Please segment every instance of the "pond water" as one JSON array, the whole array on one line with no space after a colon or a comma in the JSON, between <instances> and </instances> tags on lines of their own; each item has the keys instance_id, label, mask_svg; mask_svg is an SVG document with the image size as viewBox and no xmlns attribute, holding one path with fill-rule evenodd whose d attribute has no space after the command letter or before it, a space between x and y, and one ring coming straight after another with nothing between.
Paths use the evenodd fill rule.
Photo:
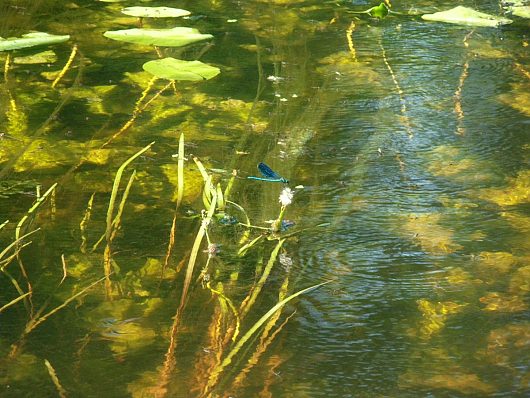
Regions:
<instances>
[{"instance_id":1,"label":"pond water","mask_svg":"<svg viewBox=\"0 0 530 398\"><path fill-rule=\"evenodd\" d=\"M139 19L119 13L136 2L0 1L0 37L19 36L33 30L71 36L69 41L38 50L53 50L57 59L30 65L16 59L27 52L0 53L5 72L0 87L0 222L11 220L0 232L2 251L0 255L0 396L7 397L69 396L74 397L451 397L472 396L521 397L530 395L530 160L530 82L528 20L514 17L514 24L493 28L423 21L419 16L391 14L382 20L355 13L377 5L366 1L268 0L154 1L140 5L180 7L193 13L188 19ZM145 28L194 27L214 38L182 48L160 48L109 40L103 32L140 26ZM222 70L210 81L168 83L141 70L145 62L168 56L205 62ZM503 11L498 1L423 1L392 2L392 11L421 15L463 5L496 15ZM285 226L275 233L269 221L278 220L281 206L278 199L286 184L246 179L260 174L255 166L263 161L288 180L294 196L282 215ZM177 207L179 141L184 136L183 164L184 188L182 201ZM154 141L153 145L126 166L120 184L113 194L114 180L123 162ZM76 44L77 50L69 70L51 87ZM206 185L194 157L211 177ZM295 293L325 282L316 289Z\"/></svg>"}]
</instances>

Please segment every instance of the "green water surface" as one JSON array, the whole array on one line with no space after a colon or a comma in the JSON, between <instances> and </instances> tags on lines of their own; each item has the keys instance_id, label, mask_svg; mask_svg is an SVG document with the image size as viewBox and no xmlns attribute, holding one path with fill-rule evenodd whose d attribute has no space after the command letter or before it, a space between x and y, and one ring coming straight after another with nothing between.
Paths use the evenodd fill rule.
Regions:
<instances>
[{"instance_id":1,"label":"green water surface","mask_svg":"<svg viewBox=\"0 0 530 398\"><path fill-rule=\"evenodd\" d=\"M418 16L463 5L498 16L504 12L499 1L392 1L393 13L381 20L357 13L378 4L365 1L267 0L121 1L0 0L0 37L13 37L36 31L72 36L66 43L0 54L5 72L0 80L0 223L11 220L0 232L0 261L0 397L524 397L530 395L530 121L529 20L512 16L513 24L499 27L480 27L424 21ZM182 48L158 48L109 40L105 30L191 26L214 38ZM168 56L207 63L222 70L218 77L200 82L178 82L159 93L169 82L153 78L141 68L145 62ZM110 241L110 278L82 291L105 275L106 220L114 179L121 164L152 141L153 146L124 169L115 212L133 170L137 173L123 206L119 227ZM289 180L294 196L283 217L295 224L272 234L270 221L278 218L283 184L248 180L262 161ZM204 181L193 158L199 159L231 203L217 209L211 221L205 224ZM173 6L191 11L190 18L140 20L119 13L124 6ZM176 212L179 135L185 137L184 197ZM290 300L251 334L253 325L280 301L301 290L323 282L330 283ZM19 57L51 49L57 59L28 65ZM76 46L77 52L69 69L53 88L52 83ZM33 211L27 211L55 182L58 187ZM193 245L202 223L208 232L194 252ZM242 254L237 251L260 235L264 236ZM174 216L174 245L167 257ZM34 233L11 246L18 236Z\"/></svg>"}]
</instances>

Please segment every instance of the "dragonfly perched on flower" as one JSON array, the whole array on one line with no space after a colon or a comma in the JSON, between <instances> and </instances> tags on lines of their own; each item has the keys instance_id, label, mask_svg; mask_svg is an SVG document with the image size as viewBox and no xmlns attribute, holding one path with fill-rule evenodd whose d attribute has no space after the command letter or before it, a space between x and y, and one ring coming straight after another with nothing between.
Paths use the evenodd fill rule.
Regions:
<instances>
[{"instance_id":1,"label":"dragonfly perched on flower","mask_svg":"<svg viewBox=\"0 0 530 398\"><path fill-rule=\"evenodd\" d=\"M247 179L249 179L262 181L273 182L279 182L287 184L289 181L283 177L282 177L274 171L268 166L264 163L260 162L257 167L260 172L263 176L264 177L248 176Z\"/></svg>"}]
</instances>

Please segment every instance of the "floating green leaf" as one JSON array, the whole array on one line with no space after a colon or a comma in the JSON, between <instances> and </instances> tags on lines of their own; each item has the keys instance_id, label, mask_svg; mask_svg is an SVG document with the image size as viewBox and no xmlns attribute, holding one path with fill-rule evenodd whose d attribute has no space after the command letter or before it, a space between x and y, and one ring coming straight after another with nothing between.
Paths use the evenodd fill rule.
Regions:
<instances>
[{"instance_id":1,"label":"floating green leaf","mask_svg":"<svg viewBox=\"0 0 530 398\"><path fill-rule=\"evenodd\" d=\"M458 6L450 10L429 14L422 15L422 19L430 21L446 22L449 23L475 26L496 27L498 26L512 23L513 21L509 19L484 13L462 6Z\"/></svg>"},{"instance_id":2,"label":"floating green leaf","mask_svg":"<svg viewBox=\"0 0 530 398\"><path fill-rule=\"evenodd\" d=\"M104 36L115 40L138 44L172 47L178 47L205 40L211 39L213 36L209 34L201 34L197 29L184 27L176 27L171 29L133 29L113 31L108 31L104 33Z\"/></svg>"},{"instance_id":3,"label":"floating green leaf","mask_svg":"<svg viewBox=\"0 0 530 398\"><path fill-rule=\"evenodd\" d=\"M6 39L0 38L0 51L7 51L14 50L42 45L47 45L59 43L69 40L70 36L68 35L54 35L43 32L34 32L23 35L19 38L10 38Z\"/></svg>"},{"instance_id":4,"label":"floating green leaf","mask_svg":"<svg viewBox=\"0 0 530 398\"><path fill-rule=\"evenodd\" d=\"M388 7L384 3L380 3L380 5L378 6L373 7L366 11L369 15L373 17L382 19L386 17L388 15L389 11Z\"/></svg>"},{"instance_id":5,"label":"floating green leaf","mask_svg":"<svg viewBox=\"0 0 530 398\"><path fill-rule=\"evenodd\" d=\"M143 69L157 77L171 80L190 81L197 81L208 80L216 76L220 73L220 69L203 63L199 61L188 61L176 59L170 57L162 59L147 62L143 65Z\"/></svg>"},{"instance_id":6,"label":"floating green leaf","mask_svg":"<svg viewBox=\"0 0 530 398\"><path fill-rule=\"evenodd\" d=\"M177 17L186 16L192 14L186 10L168 7L143 7L137 6L135 7L127 7L121 10L122 13L128 15L138 17L162 18L167 17Z\"/></svg>"},{"instance_id":7,"label":"floating green leaf","mask_svg":"<svg viewBox=\"0 0 530 398\"><path fill-rule=\"evenodd\" d=\"M519 17L526 18L530 18L530 6L513 6L506 9L511 13L511 14Z\"/></svg>"}]
</instances>

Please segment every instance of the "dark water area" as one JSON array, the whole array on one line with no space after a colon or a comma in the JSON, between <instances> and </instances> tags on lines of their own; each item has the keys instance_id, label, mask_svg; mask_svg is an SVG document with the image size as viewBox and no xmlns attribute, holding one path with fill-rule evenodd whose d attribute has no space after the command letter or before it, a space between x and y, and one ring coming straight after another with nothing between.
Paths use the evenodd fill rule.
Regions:
<instances>
[{"instance_id":1,"label":"dark water area","mask_svg":"<svg viewBox=\"0 0 530 398\"><path fill-rule=\"evenodd\" d=\"M0 37L15 37L34 31L71 36L67 42L0 54L4 72L0 82L0 223L10 220L0 231L0 397L524 397L530 395L530 169L530 81L528 19L504 14L515 22L495 28L424 21L420 16L462 5L498 16L505 11L499 2L392 2L392 12L384 20L356 13L377 5L366 1L281 0L132 2L0 0ZM193 27L213 38L177 49L127 43L106 38L104 31L139 28ZM197 82L156 80L141 68L144 63L165 57L199 61L221 69L217 77ZM119 12L124 6L174 6L191 11L189 18L138 19ZM259 162L266 162L290 184L252 180ZM178 207L179 137L184 134L183 201ZM52 49L55 59L30 65L16 58ZM120 185L112 188L121 164L152 142L152 146L125 167ZM52 87L76 44L72 66ZM289 222L284 229L272 231L279 218ZM204 166L207 182L194 159ZM296 293L324 282L317 289Z\"/></svg>"}]
</instances>

